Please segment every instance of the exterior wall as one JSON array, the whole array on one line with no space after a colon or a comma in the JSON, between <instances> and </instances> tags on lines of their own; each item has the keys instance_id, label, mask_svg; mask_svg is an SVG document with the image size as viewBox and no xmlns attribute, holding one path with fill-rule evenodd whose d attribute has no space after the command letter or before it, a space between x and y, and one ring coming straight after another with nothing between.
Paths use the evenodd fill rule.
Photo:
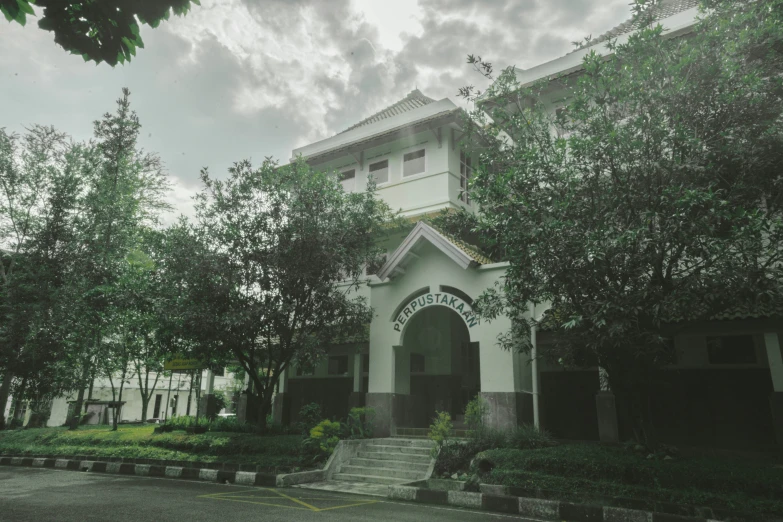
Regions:
<instances>
[{"instance_id":1,"label":"exterior wall","mask_svg":"<svg viewBox=\"0 0 783 522\"><path fill-rule=\"evenodd\" d=\"M354 184L350 191L357 192L366 190L369 165L385 159L389 161L389 182L377 185L379 197L389 204L393 210L401 210L403 216L412 216L442 209L464 207L473 209L459 200L459 150L451 147L449 126L442 126L440 130L442 138L440 146L433 132L423 132L412 135L371 148L364 151L364 164L361 170L357 161L353 156L347 155L325 163L314 165L314 167L326 171L356 169ZM425 171L419 174L403 177L403 154L425 149Z\"/></svg>"}]
</instances>

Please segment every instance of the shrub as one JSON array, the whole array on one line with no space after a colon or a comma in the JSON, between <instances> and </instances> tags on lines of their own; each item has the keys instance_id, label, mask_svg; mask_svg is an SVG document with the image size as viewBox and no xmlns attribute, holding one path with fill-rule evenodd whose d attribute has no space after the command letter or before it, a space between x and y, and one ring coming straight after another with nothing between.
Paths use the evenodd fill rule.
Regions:
<instances>
[{"instance_id":1,"label":"shrub","mask_svg":"<svg viewBox=\"0 0 783 522\"><path fill-rule=\"evenodd\" d=\"M478 395L466 405L464 414L465 416L465 421L470 430L474 430L479 429L483 424L484 417L487 411L488 405L486 401Z\"/></svg>"},{"instance_id":2,"label":"shrub","mask_svg":"<svg viewBox=\"0 0 783 522\"><path fill-rule=\"evenodd\" d=\"M331 455L339 442L339 435L341 431L341 423L325 419L310 430L309 445L318 447L323 454L327 455Z\"/></svg>"},{"instance_id":3,"label":"shrub","mask_svg":"<svg viewBox=\"0 0 783 522\"><path fill-rule=\"evenodd\" d=\"M471 447L465 443L457 441L445 441L441 446L437 459L435 469L435 474L437 475L458 473L469 469L471 460L475 453Z\"/></svg>"},{"instance_id":4,"label":"shrub","mask_svg":"<svg viewBox=\"0 0 783 522\"><path fill-rule=\"evenodd\" d=\"M508 439L507 432L502 430L489 427L480 427L472 431L468 443L468 447L472 449L474 453L492 449L504 448L508 446Z\"/></svg>"},{"instance_id":5,"label":"shrub","mask_svg":"<svg viewBox=\"0 0 783 522\"><path fill-rule=\"evenodd\" d=\"M452 430L453 426L449 412L436 412L436 416L433 420L433 424L430 426L430 430L427 437L436 442L436 446L433 449L433 454L436 454L448 439Z\"/></svg>"},{"instance_id":6,"label":"shrub","mask_svg":"<svg viewBox=\"0 0 783 522\"><path fill-rule=\"evenodd\" d=\"M556 445L556 443L549 432L529 424L524 424L511 430L508 435L508 447L515 449L534 449L548 447Z\"/></svg>"},{"instance_id":7,"label":"shrub","mask_svg":"<svg viewBox=\"0 0 783 522\"><path fill-rule=\"evenodd\" d=\"M312 429L319 423L322 418L322 413L321 406L316 403L310 403L303 406L299 411L299 420L298 427L304 437L308 437Z\"/></svg>"},{"instance_id":8,"label":"shrub","mask_svg":"<svg viewBox=\"0 0 783 522\"><path fill-rule=\"evenodd\" d=\"M356 439L360 439L371 438L374 430L375 410L369 407L364 407L360 408L352 408L349 413L348 419L345 425L345 438Z\"/></svg>"}]
</instances>

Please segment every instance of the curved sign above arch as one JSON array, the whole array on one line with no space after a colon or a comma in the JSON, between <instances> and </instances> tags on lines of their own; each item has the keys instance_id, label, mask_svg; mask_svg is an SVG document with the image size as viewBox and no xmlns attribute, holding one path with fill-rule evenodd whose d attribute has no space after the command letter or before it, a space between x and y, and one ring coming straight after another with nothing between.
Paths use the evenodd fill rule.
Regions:
<instances>
[{"instance_id":1,"label":"curved sign above arch","mask_svg":"<svg viewBox=\"0 0 783 522\"><path fill-rule=\"evenodd\" d=\"M401 308L399 313L393 322L393 327L394 331L401 332L408 320L419 310L432 306L443 306L452 309L460 315L469 329L480 323L470 304L469 304L459 297L447 292L441 291L439 292L430 292L416 297L408 302L405 306Z\"/></svg>"}]
</instances>

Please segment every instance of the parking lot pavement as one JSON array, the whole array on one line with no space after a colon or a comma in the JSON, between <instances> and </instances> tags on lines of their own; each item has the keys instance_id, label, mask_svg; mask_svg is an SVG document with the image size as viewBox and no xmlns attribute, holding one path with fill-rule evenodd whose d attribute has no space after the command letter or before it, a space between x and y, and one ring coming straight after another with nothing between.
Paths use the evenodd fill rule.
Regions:
<instances>
[{"instance_id":1,"label":"parking lot pavement","mask_svg":"<svg viewBox=\"0 0 783 522\"><path fill-rule=\"evenodd\" d=\"M2 467L0 471L0 521L27 522L68 522L97 521L128 522L172 520L192 522L211 521L227 522L253 520L297 522L312 521L359 521L372 520L414 522L424 520L435 522L469 522L510 520L523 521L534 520L516 516L492 514L452 508L390 501L380 498L294 488L259 488L141 477L125 477L60 470Z\"/></svg>"}]
</instances>

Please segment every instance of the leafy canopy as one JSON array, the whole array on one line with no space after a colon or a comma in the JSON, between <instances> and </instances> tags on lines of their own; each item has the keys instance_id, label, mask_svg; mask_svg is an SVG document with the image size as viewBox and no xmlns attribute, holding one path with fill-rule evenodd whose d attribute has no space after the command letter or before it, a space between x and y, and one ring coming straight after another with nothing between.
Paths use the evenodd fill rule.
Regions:
<instances>
[{"instance_id":1,"label":"leafy canopy","mask_svg":"<svg viewBox=\"0 0 783 522\"><path fill-rule=\"evenodd\" d=\"M140 34L139 21L155 28L164 20L168 20L171 10L177 15L186 15L192 4L201 5L199 0L0 0L0 10L8 21L14 21L22 25L26 25L27 15L36 16L32 6L43 7L43 15L38 24L40 28L54 33L56 43L73 54L80 54L85 61L105 62L112 66L129 60L136 55L136 48L145 48Z\"/></svg>"}]
</instances>

